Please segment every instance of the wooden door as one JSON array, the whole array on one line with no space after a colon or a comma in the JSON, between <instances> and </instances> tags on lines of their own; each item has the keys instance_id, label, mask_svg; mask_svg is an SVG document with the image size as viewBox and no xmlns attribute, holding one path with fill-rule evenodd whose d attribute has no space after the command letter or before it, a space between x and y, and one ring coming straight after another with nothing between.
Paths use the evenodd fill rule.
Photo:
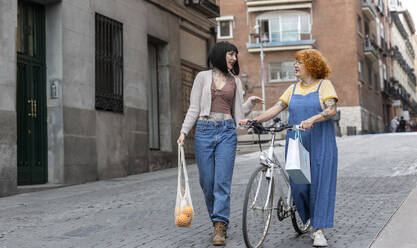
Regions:
<instances>
[{"instance_id":1,"label":"wooden door","mask_svg":"<svg viewBox=\"0 0 417 248\"><path fill-rule=\"evenodd\" d=\"M190 101L190 96L194 80L198 72L204 70L205 68L198 66L183 60L181 66L182 64L182 90L183 96L182 94L183 103L182 101L183 109L183 121L188 110ZM194 149L193 143L194 143L193 137L194 137L195 128L193 128L186 137L184 149L187 157L193 157Z\"/></svg>"}]
</instances>

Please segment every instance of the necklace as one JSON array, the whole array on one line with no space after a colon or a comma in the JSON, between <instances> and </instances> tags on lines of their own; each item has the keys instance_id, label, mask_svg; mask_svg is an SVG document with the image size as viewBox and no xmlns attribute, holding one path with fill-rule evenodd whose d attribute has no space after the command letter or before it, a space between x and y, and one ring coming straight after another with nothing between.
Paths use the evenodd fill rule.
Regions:
<instances>
[{"instance_id":1,"label":"necklace","mask_svg":"<svg viewBox=\"0 0 417 248\"><path fill-rule=\"evenodd\" d=\"M216 68L214 68L213 71L213 75L215 79L219 80L226 81L226 79L227 75L226 75L218 69Z\"/></svg>"},{"instance_id":2,"label":"necklace","mask_svg":"<svg viewBox=\"0 0 417 248\"><path fill-rule=\"evenodd\" d=\"M214 91L214 94L219 95L220 95L222 90L226 85L228 80L227 79L227 75L226 75L219 70L215 68L214 68L212 72L213 74L213 78L212 87ZM222 85L218 90L216 82L220 82L223 83Z\"/></svg>"}]
</instances>

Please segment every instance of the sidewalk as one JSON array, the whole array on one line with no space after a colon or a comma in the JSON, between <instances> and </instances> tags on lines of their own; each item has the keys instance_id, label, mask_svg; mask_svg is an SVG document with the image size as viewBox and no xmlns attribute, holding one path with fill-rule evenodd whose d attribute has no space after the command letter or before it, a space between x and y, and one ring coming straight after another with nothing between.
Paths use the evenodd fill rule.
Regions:
<instances>
[{"instance_id":1,"label":"sidewalk","mask_svg":"<svg viewBox=\"0 0 417 248\"><path fill-rule=\"evenodd\" d=\"M416 233L417 227L417 187L415 187L408 197L401 206L394 214L376 238L374 242L371 246L371 248L417 248L417 237Z\"/></svg>"}]
</instances>

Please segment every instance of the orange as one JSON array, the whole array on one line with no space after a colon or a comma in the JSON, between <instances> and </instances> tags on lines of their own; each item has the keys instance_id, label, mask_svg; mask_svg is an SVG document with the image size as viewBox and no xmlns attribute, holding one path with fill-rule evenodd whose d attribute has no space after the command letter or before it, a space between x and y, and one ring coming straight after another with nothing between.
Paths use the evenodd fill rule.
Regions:
<instances>
[{"instance_id":1,"label":"orange","mask_svg":"<svg viewBox=\"0 0 417 248\"><path fill-rule=\"evenodd\" d=\"M176 225L179 226L184 226L190 222L190 218L186 215L184 214L182 214L178 216L176 221Z\"/></svg>"},{"instance_id":2,"label":"orange","mask_svg":"<svg viewBox=\"0 0 417 248\"><path fill-rule=\"evenodd\" d=\"M193 208L190 206L185 206L183 210L183 213L189 216L193 215Z\"/></svg>"}]
</instances>

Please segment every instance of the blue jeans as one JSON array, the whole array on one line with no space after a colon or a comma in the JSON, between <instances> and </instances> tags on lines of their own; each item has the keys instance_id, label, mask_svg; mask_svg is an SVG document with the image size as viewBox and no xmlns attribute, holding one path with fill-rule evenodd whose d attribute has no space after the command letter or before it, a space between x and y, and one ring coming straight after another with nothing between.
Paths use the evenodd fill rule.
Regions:
<instances>
[{"instance_id":1,"label":"blue jeans","mask_svg":"<svg viewBox=\"0 0 417 248\"><path fill-rule=\"evenodd\" d=\"M228 226L230 213L230 195L234 164L237 141L237 135L233 118L221 121L212 121L198 120L194 140L194 150L199 170L200 185L203 191L208 212L212 222L223 222Z\"/></svg>"}]
</instances>

